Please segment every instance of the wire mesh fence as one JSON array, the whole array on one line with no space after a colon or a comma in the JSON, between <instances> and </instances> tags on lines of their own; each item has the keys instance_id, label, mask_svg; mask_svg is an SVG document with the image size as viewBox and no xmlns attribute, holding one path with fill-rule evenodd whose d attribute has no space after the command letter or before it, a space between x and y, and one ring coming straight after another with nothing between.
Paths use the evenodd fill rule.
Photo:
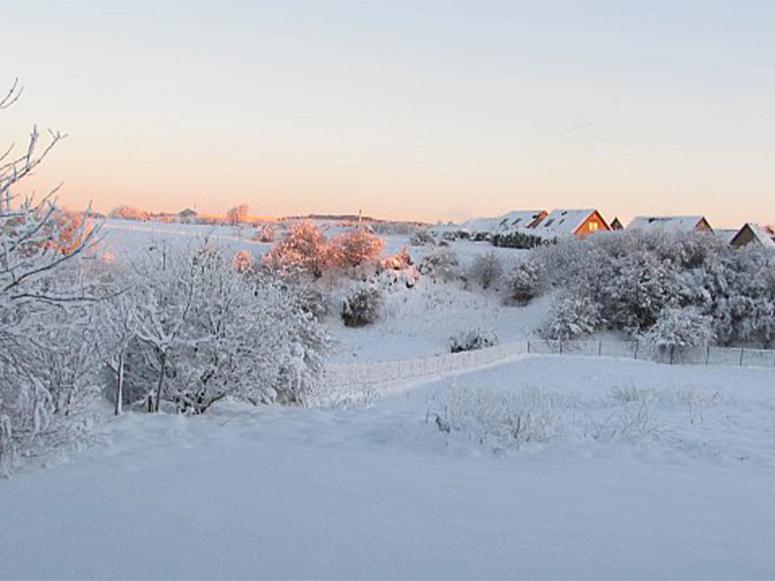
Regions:
<instances>
[{"instance_id":1,"label":"wire mesh fence","mask_svg":"<svg viewBox=\"0 0 775 581\"><path fill-rule=\"evenodd\" d=\"M649 343L640 341L617 341L583 340L564 341L535 339L505 343L484 349L409 359L351 364L330 365L325 370L324 383L331 386L356 385L367 386L388 385L407 382L451 374L502 362L524 354L544 354L577 356L622 358L651 361L666 364L717 365L775 367L775 350L710 346L703 348L677 351L658 348Z\"/></svg>"}]
</instances>

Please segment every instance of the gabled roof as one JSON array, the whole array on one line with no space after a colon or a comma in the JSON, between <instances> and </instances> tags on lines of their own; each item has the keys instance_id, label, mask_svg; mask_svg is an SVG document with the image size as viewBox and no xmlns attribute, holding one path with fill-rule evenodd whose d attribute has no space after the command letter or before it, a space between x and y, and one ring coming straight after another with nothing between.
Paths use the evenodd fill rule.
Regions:
<instances>
[{"instance_id":1,"label":"gabled roof","mask_svg":"<svg viewBox=\"0 0 775 581\"><path fill-rule=\"evenodd\" d=\"M628 225L626 229L631 230L653 230L657 229L675 232L690 232L701 228L701 224L705 224L709 228L710 226L706 219L700 215L694 216L636 216Z\"/></svg>"},{"instance_id":2,"label":"gabled roof","mask_svg":"<svg viewBox=\"0 0 775 581\"><path fill-rule=\"evenodd\" d=\"M735 235L730 242L730 244L735 245L738 238L740 236L747 230L752 234L753 240L762 246L768 248L775 248L775 234L771 228L754 223L746 223Z\"/></svg>"},{"instance_id":3,"label":"gabled roof","mask_svg":"<svg viewBox=\"0 0 775 581\"><path fill-rule=\"evenodd\" d=\"M477 218L465 221L461 224L461 228L472 233L500 233L510 231L525 229L536 223L546 212L542 210L517 210L496 217L488 218Z\"/></svg>"},{"instance_id":4,"label":"gabled roof","mask_svg":"<svg viewBox=\"0 0 775 581\"><path fill-rule=\"evenodd\" d=\"M554 210L540 222L530 229L538 235L545 238L554 238L573 235L584 223L588 218L597 212L595 209L581 209L561 210Z\"/></svg>"}]
</instances>

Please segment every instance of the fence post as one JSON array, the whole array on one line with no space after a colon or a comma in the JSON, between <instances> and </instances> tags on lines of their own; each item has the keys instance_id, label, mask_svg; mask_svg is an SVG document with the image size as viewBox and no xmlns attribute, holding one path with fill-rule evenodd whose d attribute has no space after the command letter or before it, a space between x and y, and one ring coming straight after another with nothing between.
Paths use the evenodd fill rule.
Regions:
<instances>
[{"instance_id":1,"label":"fence post","mask_svg":"<svg viewBox=\"0 0 775 581\"><path fill-rule=\"evenodd\" d=\"M636 360L638 359L639 345L639 340L636 340L635 342L634 359Z\"/></svg>"},{"instance_id":2,"label":"fence post","mask_svg":"<svg viewBox=\"0 0 775 581\"><path fill-rule=\"evenodd\" d=\"M740 349L740 353L739 364L741 367L743 364L744 350L745 349L741 347Z\"/></svg>"},{"instance_id":3,"label":"fence post","mask_svg":"<svg viewBox=\"0 0 775 581\"><path fill-rule=\"evenodd\" d=\"M598 343L598 356L601 356L602 354L602 340L599 340Z\"/></svg>"},{"instance_id":4,"label":"fence post","mask_svg":"<svg viewBox=\"0 0 775 581\"><path fill-rule=\"evenodd\" d=\"M709 343L706 347L706 355L705 362L706 366L709 365L710 353L710 345Z\"/></svg>"},{"instance_id":5,"label":"fence post","mask_svg":"<svg viewBox=\"0 0 775 581\"><path fill-rule=\"evenodd\" d=\"M530 340L527 340L527 353L530 354L531 352L531 344Z\"/></svg>"},{"instance_id":6,"label":"fence post","mask_svg":"<svg viewBox=\"0 0 775 581\"><path fill-rule=\"evenodd\" d=\"M560 339L559 344L559 354L563 354L563 343L562 339Z\"/></svg>"}]
</instances>

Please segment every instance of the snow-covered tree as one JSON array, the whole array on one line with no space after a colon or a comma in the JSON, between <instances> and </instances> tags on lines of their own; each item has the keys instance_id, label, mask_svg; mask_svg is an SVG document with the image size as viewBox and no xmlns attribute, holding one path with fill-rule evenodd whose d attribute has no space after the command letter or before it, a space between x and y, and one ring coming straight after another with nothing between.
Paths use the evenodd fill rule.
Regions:
<instances>
[{"instance_id":1,"label":"snow-covered tree","mask_svg":"<svg viewBox=\"0 0 775 581\"><path fill-rule=\"evenodd\" d=\"M265 265L281 272L292 272L299 271L307 273L317 278L321 276L329 263L330 257L328 242L325 236L312 222L304 221L294 224L290 229L286 238L277 243L264 258Z\"/></svg>"},{"instance_id":2,"label":"snow-covered tree","mask_svg":"<svg viewBox=\"0 0 775 581\"><path fill-rule=\"evenodd\" d=\"M504 267L502 259L492 250L476 257L467 271L467 280L486 290L494 285L504 272Z\"/></svg>"},{"instance_id":3,"label":"snow-covered tree","mask_svg":"<svg viewBox=\"0 0 775 581\"><path fill-rule=\"evenodd\" d=\"M248 221L250 208L248 204L243 203L239 205L229 209L226 214L226 223L234 226L246 223Z\"/></svg>"},{"instance_id":4,"label":"snow-covered tree","mask_svg":"<svg viewBox=\"0 0 775 581\"><path fill-rule=\"evenodd\" d=\"M143 286L138 335L146 355L144 359L156 377L152 390L153 409L158 412L162 401L172 402L178 411L197 414L205 412L214 402L229 396L256 402L303 402L305 395L315 384L322 369L322 358L328 346L328 335L311 313L304 310L300 294L294 288L263 273L240 272L234 269L227 251L205 241L198 246L174 249L166 255L148 255L137 266L138 279Z\"/></svg>"}]
</instances>

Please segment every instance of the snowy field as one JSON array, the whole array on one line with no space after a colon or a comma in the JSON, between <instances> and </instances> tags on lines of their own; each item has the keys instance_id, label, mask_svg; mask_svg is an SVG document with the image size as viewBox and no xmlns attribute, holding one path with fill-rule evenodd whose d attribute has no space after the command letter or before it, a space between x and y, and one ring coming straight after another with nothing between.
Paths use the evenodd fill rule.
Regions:
<instances>
[{"instance_id":1,"label":"snowy field","mask_svg":"<svg viewBox=\"0 0 775 581\"><path fill-rule=\"evenodd\" d=\"M624 360L553 356L528 356L503 365L383 393L368 407L349 409L250 408L226 403L201 418L132 414L104 423L100 443L44 470L30 469L0 483L0 578L128 579L133 578L296 578L405 579L601 578L766 579L775 576L773 483L775 479L775 402L772 370L668 366ZM522 431L500 429L516 417L523 418Z\"/></svg>"}]
</instances>

